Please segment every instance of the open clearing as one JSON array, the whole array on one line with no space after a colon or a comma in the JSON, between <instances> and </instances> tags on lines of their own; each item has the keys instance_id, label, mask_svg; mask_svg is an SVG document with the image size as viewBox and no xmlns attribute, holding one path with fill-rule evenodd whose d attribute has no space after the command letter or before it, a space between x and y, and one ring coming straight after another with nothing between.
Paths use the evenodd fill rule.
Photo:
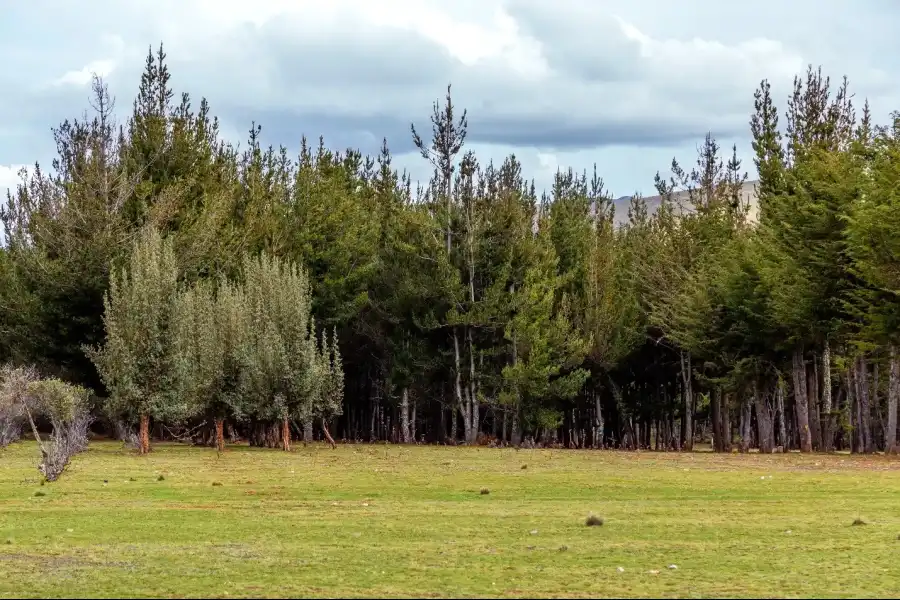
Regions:
<instances>
[{"instance_id":1,"label":"open clearing","mask_svg":"<svg viewBox=\"0 0 900 600\"><path fill-rule=\"evenodd\" d=\"M133 455L114 442L95 443L75 459L60 481L42 487L35 467L38 451L31 441L0 451L0 597L191 597L356 596L427 597L470 596L898 597L900 582L900 462L886 457L679 454L362 445L298 447L291 453L234 446L219 458L213 450L159 444L148 458ZM605 518L604 526L585 527L585 518L592 512Z\"/></svg>"}]
</instances>

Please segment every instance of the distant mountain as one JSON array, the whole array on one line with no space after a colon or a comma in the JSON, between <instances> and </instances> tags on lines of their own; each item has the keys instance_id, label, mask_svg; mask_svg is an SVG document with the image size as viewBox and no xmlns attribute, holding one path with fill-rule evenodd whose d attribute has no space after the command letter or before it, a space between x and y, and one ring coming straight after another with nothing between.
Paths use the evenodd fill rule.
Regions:
<instances>
[{"instance_id":1,"label":"distant mountain","mask_svg":"<svg viewBox=\"0 0 900 600\"><path fill-rule=\"evenodd\" d=\"M751 221L755 221L758 208L756 188L758 180L746 181L742 187L741 194L742 198L749 202L750 206L750 212L749 216ZM617 198L612 202L615 208L614 221L617 228L623 225L628 221L628 210L632 197L630 195ZM645 200L649 213L654 214L660 205L661 197L657 195L646 197ZM687 207L689 196L687 192L680 192L675 194L675 201L681 201Z\"/></svg>"}]
</instances>

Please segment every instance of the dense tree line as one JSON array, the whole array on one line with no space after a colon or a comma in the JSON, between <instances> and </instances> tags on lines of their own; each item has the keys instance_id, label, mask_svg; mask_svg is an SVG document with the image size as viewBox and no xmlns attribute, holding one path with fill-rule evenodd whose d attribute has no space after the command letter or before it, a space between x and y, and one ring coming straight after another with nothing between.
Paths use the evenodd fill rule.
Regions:
<instances>
[{"instance_id":1,"label":"dense tree line","mask_svg":"<svg viewBox=\"0 0 900 600\"><path fill-rule=\"evenodd\" d=\"M625 226L615 227L612 202L598 173L559 172L548 191L539 194L515 157L487 165L465 148L468 120L448 95L433 106L429 131L412 126L412 139L434 174L424 186L394 168L386 140L375 158L302 141L299 156L260 143L260 127L254 122L242 150L224 140L205 99L195 108L187 93L175 99L163 49L150 53L131 114L124 124L114 122L114 101L101 79L94 82L91 115L53 129L58 155L49 171L36 165L2 209L6 246L0 250L0 361L37 366L43 373L95 390L93 413L114 432L115 424L142 425L139 448L179 427L202 442L223 446L225 429L258 445L289 447L291 437L458 443L560 444L571 447L686 449L710 440L715 450L894 450L897 443L897 402L900 395L900 211L900 115L877 127L866 105L857 116L846 80L836 87L817 69L797 78L782 114L766 81L760 82L750 123L758 181L755 218L740 190L747 177L738 158L707 135L691 168L673 161L669 175L655 177L661 204L651 215L642 197L632 197Z\"/></svg>"}]
</instances>

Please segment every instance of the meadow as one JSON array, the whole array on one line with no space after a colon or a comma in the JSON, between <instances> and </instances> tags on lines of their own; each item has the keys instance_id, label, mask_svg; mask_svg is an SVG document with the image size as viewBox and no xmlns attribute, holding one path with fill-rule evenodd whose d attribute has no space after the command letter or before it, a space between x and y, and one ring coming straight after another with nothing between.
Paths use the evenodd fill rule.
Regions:
<instances>
[{"instance_id":1,"label":"meadow","mask_svg":"<svg viewBox=\"0 0 900 600\"><path fill-rule=\"evenodd\" d=\"M230 445L225 452L159 443L148 457L129 453L118 442L97 442L75 457L60 481L41 485L35 444L26 440L0 451L0 597L516 597L898 597L900 582L900 461L884 456L668 453L382 445L298 446L290 453ZM603 518L602 526L585 526L590 514Z\"/></svg>"}]
</instances>

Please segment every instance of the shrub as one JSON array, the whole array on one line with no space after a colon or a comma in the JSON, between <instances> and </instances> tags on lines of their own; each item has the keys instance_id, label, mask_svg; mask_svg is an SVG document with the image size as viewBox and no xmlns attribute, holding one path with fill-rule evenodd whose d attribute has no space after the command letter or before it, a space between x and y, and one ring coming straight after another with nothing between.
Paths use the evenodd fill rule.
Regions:
<instances>
[{"instance_id":1,"label":"shrub","mask_svg":"<svg viewBox=\"0 0 900 600\"><path fill-rule=\"evenodd\" d=\"M604 522L603 518L599 516L591 514L586 518L585 525L589 527L602 526Z\"/></svg>"}]
</instances>

